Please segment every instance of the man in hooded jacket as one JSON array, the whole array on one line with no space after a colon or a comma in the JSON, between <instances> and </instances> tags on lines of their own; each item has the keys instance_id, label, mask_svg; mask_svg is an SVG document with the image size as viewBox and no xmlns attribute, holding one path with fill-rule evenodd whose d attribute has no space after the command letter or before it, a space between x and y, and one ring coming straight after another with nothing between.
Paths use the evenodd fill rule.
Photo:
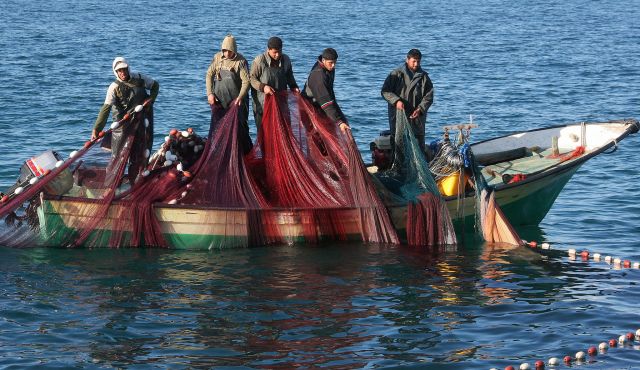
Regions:
<instances>
[{"instance_id":1,"label":"man in hooded jacket","mask_svg":"<svg viewBox=\"0 0 640 370\"><path fill-rule=\"evenodd\" d=\"M338 57L337 51L332 48L326 48L318 58L309 75L303 91L303 95L311 99L316 106L320 107L331 120L343 130L348 128L347 121L343 113L336 100L334 90L335 69Z\"/></svg>"},{"instance_id":2,"label":"man in hooded jacket","mask_svg":"<svg viewBox=\"0 0 640 370\"><path fill-rule=\"evenodd\" d=\"M222 108L226 112L233 103L239 106L238 117L238 138L240 146L245 154L249 152L253 145L249 135L248 120L249 98L248 93L250 82L247 60L237 51L237 46L235 38L229 34L224 39L221 46L221 51L215 54L209 67L206 74L206 86L208 102L212 107L216 105ZM214 119L214 112L212 108L212 124L215 124Z\"/></svg>"},{"instance_id":3,"label":"man in hooded jacket","mask_svg":"<svg viewBox=\"0 0 640 370\"><path fill-rule=\"evenodd\" d=\"M130 125L121 125L112 131L111 144L112 158L116 158L122 149L128 135L135 135L129 161L130 165L128 171L129 180L132 185L137 176L145 168L147 156L143 154L146 149L150 151L152 147L153 136L152 113L152 104L155 100L159 91L159 83L151 78L140 73L132 72L126 59L122 57L116 57L112 64L112 70L116 78L108 88L104 103L95 122L92 132L92 140L98 137L99 132L103 129L111 112L113 121L119 121L129 112L133 111L137 105L142 105L147 99L151 102L146 111L150 123L147 128L144 124L139 124L134 131Z\"/></svg>"},{"instance_id":4,"label":"man in hooded jacket","mask_svg":"<svg viewBox=\"0 0 640 370\"><path fill-rule=\"evenodd\" d=\"M411 49L408 53L404 64L391 72L386 79L381 90L381 94L388 103L388 113L391 135L391 142L395 144L396 124L396 111L401 110L405 112L413 130L415 136L419 143L421 150L425 153L425 127L428 109L432 105L434 96L433 85L426 71L423 70L420 65L422 55L420 51L416 49Z\"/></svg>"}]
</instances>

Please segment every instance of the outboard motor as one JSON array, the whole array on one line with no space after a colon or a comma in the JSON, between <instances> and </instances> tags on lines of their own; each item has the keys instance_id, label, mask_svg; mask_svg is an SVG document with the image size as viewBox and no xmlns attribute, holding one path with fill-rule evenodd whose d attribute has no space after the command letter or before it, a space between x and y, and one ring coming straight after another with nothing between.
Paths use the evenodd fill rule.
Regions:
<instances>
[{"instance_id":1,"label":"outboard motor","mask_svg":"<svg viewBox=\"0 0 640 370\"><path fill-rule=\"evenodd\" d=\"M63 159L56 151L48 150L40 154L25 161L20 169L20 174L16 183L4 193L10 195L15 193L18 188L23 188L29 185L29 182L33 179L41 176L47 172L56 168L56 164ZM62 195L69 191L73 185L73 176L69 170L65 170L44 187L45 193L53 195Z\"/></svg>"}]
</instances>

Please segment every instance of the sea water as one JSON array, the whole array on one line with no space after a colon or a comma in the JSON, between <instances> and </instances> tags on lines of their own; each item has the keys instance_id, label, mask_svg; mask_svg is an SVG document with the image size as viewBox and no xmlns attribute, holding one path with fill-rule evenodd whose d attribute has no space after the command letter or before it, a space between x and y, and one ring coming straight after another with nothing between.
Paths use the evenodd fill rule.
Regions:
<instances>
[{"instance_id":1,"label":"sea water","mask_svg":"<svg viewBox=\"0 0 640 370\"><path fill-rule=\"evenodd\" d=\"M490 369L568 355L639 328L640 270L618 268L610 264L567 259L565 251L573 247L640 262L640 197L637 190L637 135L621 141L618 151L591 159L574 176L539 227L519 230L525 239L549 242L554 250L543 253L529 249L474 245L428 251L404 247L349 244L289 246L204 252L152 250L0 249L0 367L9 368L351 368ZM61 1L35 2L3 0L0 15L0 189L8 188L16 179L23 160L51 148L66 156L87 140L112 75L111 62L115 56L126 56L133 68L158 80L161 87L155 107L156 145L172 127L207 132L209 116L204 79L209 62L227 33L236 35L239 51L250 61L264 50L269 36L280 35L300 86L322 49L333 46L339 53L335 86L337 100L348 117L366 162L369 158L368 145L386 125L386 105L379 92L387 73L402 63L409 48L423 51L422 65L435 84L435 101L428 116L428 139L439 139L441 127L474 119L473 141L541 127L572 122L640 117L640 4L635 1L387 1L340 0L331 2L286 1ZM640 368L640 352L633 344L587 359L589 369Z\"/></svg>"}]
</instances>

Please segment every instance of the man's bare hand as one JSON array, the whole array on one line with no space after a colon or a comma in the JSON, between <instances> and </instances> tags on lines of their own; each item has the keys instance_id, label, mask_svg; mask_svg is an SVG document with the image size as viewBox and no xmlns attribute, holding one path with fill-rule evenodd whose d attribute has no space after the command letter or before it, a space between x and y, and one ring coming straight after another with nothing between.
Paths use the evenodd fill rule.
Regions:
<instances>
[{"instance_id":1,"label":"man's bare hand","mask_svg":"<svg viewBox=\"0 0 640 370\"><path fill-rule=\"evenodd\" d=\"M398 100L395 105L396 109L399 110L404 110L404 103L400 100Z\"/></svg>"},{"instance_id":2,"label":"man's bare hand","mask_svg":"<svg viewBox=\"0 0 640 370\"><path fill-rule=\"evenodd\" d=\"M421 112L420 108L416 108L412 113L410 117L408 118L413 119L414 119L421 115L422 114L422 110Z\"/></svg>"},{"instance_id":3,"label":"man's bare hand","mask_svg":"<svg viewBox=\"0 0 640 370\"><path fill-rule=\"evenodd\" d=\"M209 94L208 97L208 101L209 105L214 105L215 103L215 95L211 94Z\"/></svg>"},{"instance_id":4,"label":"man's bare hand","mask_svg":"<svg viewBox=\"0 0 640 370\"><path fill-rule=\"evenodd\" d=\"M263 91L266 95L270 95L274 94L275 90L270 86L269 85L265 85L263 89Z\"/></svg>"}]
</instances>

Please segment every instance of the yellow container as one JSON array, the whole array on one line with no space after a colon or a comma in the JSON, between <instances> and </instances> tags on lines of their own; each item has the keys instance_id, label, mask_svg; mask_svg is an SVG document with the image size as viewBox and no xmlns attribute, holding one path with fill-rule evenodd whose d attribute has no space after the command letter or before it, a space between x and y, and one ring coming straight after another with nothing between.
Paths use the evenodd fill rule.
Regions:
<instances>
[{"instance_id":1,"label":"yellow container","mask_svg":"<svg viewBox=\"0 0 640 370\"><path fill-rule=\"evenodd\" d=\"M461 185L460 180L460 172L456 172L448 176L440 179L437 183L438 188L441 194L445 196L452 196L457 195L464 191L465 188L468 181L469 177L465 172L464 177L464 181Z\"/></svg>"}]
</instances>

